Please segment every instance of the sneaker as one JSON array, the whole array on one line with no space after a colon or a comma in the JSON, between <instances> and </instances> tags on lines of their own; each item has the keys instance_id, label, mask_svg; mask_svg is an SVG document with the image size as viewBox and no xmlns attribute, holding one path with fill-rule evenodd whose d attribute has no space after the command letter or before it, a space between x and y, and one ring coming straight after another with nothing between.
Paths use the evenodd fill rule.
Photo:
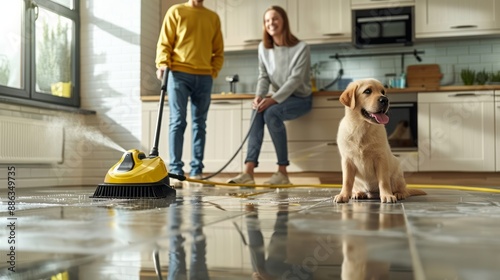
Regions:
<instances>
[{"instance_id":1,"label":"sneaker","mask_svg":"<svg viewBox=\"0 0 500 280\"><path fill-rule=\"evenodd\" d=\"M190 182L190 184L202 185L200 186L205 187L214 187L214 185L206 183L202 184L198 183ZM202 175L200 174L196 174L198 175L190 176L191 179L198 180L202 180Z\"/></svg>"},{"instance_id":2,"label":"sneaker","mask_svg":"<svg viewBox=\"0 0 500 280\"><path fill-rule=\"evenodd\" d=\"M174 188L183 188L183 182L179 180L174 178L170 178L170 186Z\"/></svg>"},{"instance_id":3,"label":"sneaker","mask_svg":"<svg viewBox=\"0 0 500 280\"><path fill-rule=\"evenodd\" d=\"M287 185L291 184L288 177L278 171L279 172L274 173L269 180L265 181L264 184L275 185Z\"/></svg>"},{"instance_id":4,"label":"sneaker","mask_svg":"<svg viewBox=\"0 0 500 280\"><path fill-rule=\"evenodd\" d=\"M250 174L246 173L242 173L237 176L226 181L228 182L226 183L243 184L255 184L255 182L253 178Z\"/></svg>"}]
</instances>

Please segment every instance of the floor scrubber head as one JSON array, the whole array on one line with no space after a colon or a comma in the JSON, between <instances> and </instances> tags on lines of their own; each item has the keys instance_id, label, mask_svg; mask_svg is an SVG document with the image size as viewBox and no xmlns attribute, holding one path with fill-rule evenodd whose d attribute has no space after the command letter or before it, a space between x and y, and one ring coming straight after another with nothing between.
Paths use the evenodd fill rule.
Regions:
<instances>
[{"instance_id":1,"label":"floor scrubber head","mask_svg":"<svg viewBox=\"0 0 500 280\"><path fill-rule=\"evenodd\" d=\"M120 161L110 168L106 176L103 184L99 184L98 187L94 193L93 198L164 198L170 196L175 195L176 191L169 184L168 172L164 162L159 156L147 156L142 152L136 149L132 149L124 153Z\"/></svg>"},{"instance_id":2,"label":"floor scrubber head","mask_svg":"<svg viewBox=\"0 0 500 280\"><path fill-rule=\"evenodd\" d=\"M130 150L124 153L120 161L109 170L105 178L104 183L99 185L92 197L95 198L164 198L170 196L175 196L176 192L169 184L169 175L163 161L159 156L158 148L165 95L166 91L169 69L167 68L163 74L156 128L153 146L148 157L142 152L136 149ZM170 174L174 178L179 178L180 176Z\"/></svg>"}]
</instances>

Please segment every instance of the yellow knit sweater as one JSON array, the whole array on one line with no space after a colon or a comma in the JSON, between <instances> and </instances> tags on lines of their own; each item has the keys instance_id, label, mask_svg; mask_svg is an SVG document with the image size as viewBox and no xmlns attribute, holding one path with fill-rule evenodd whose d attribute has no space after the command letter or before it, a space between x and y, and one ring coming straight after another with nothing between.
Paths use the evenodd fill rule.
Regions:
<instances>
[{"instance_id":1,"label":"yellow knit sweater","mask_svg":"<svg viewBox=\"0 0 500 280\"><path fill-rule=\"evenodd\" d=\"M219 16L214 12L204 7L193 7L185 3L171 6L168 10L165 16L157 45L156 62L156 67L168 66L170 70L183 72L192 74L211 75L215 79L223 65L224 55L223 40Z\"/></svg>"}]
</instances>

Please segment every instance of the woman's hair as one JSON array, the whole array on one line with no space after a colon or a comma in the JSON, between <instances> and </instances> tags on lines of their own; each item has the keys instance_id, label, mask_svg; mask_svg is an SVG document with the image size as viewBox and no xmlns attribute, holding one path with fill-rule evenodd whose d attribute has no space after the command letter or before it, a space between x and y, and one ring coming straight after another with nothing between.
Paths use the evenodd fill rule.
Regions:
<instances>
[{"instance_id":1,"label":"woman's hair","mask_svg":"<svg viewBox=\"0 0 500 280\"><path fill-rule=\"evenodd\" d=\"M281 16L283 20L282 35L283 33L283 46L293 46L299 43L299 39L291 33L290 26L287 14L285 10L279 6L271 6L264 12L263 21L263 41L264 47L269 49L274 47L274 42L272 36L266 31L265 24L265 15L268 11L273 10L277 12Z\"/></svg>"}]
</instances>

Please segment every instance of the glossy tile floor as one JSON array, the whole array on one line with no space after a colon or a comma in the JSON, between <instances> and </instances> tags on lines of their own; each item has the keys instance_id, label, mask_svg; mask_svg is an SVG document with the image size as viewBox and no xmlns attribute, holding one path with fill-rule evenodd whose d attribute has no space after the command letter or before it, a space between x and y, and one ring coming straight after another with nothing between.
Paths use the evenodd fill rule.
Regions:
<instances>
[{"instance_id":1,"label":"glossy tile floor","mask_svg":"<svg viewBox=\"0 0 500 280\"><path fill-rule=\"evenodd\" d=\"M5 191L0 192L2 223L0 233L1 263L0 279L114 279L361 279L500 279L500 194L442 189L426 189L429 195L415 197L393 204L381 204L378 200L355 201L345 204L333 204L332 197L340 190L332 188L244 189L226 187L204 188L196 187L177 190L177 196L170 199L114 200L90 199L96 187L17 189L15 212L10 216ZM15 249L11 249L10 240L15 240ZM157 269L161 271L161 278L156 274Z\"/></svg>"}]
</instances>

